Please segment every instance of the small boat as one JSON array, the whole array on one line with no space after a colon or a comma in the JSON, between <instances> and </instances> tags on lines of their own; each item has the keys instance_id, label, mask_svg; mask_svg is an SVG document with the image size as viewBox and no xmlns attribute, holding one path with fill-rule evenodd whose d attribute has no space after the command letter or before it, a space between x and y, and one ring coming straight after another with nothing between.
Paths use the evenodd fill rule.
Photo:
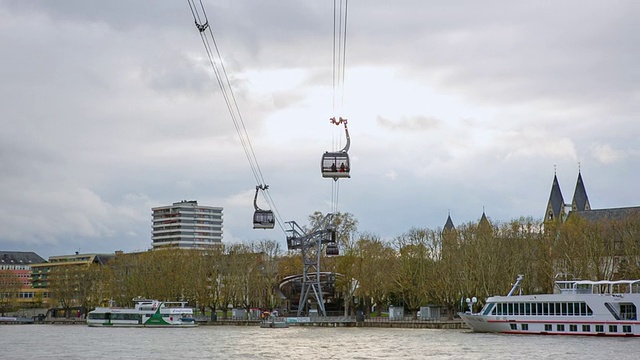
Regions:
<instances>
[{"instance_id":1,"label":"small boat","mask_svg":"<svg viewBox=\"0 0 640 360\"><path fill-rule=\"evenodd\" d=\"M262 328L288 328L289 324L283 319L277 319L275 317L267 319L261 321L260 326Z\"/></svg>"},{"instance_id":2,"label":"small boat","mask_svg":"<svg viewBox=\"0 0 640 360\"><path fill-rule=\"evenodd\" d=\"M195 321L193 309L186 306L186 302L162 302L157 300L139 299L134 299L135 304L135 308L99 307L94 310L89 312L87 318L87 325L91 327L193 327L197 326Z\"/></svg>"},{"instance_id":3,"label":"small boat","mask_svg":"<svg viewBox=\"0 0 640 360\"><path fill-rule=\"evenodd\" d=\"M514 334L584 335L605 336L640 336L640 321L638 321L638 308L640 304L640 280L597 281L583 280L556 280L554 294L521 295L513 295L523 277L521 274L508 295L489 297L480 312L474 314L471 310L475 301L467 299L470 311L458 314L474 332L492 332Z\"/></svg>"},{"instance_id":4,"label":"small boat","mask_svg":"<svg viewBox=\"0 0 640 360\"><path fill-rule=\"evenodd\" d=\"M289 327L289 323L284 319L286 318L278 317L277 315L271 314L268 312L264 312L262 315L262 319L260 325L261 328L287 328Z\"/></svg>"}]
</instances>

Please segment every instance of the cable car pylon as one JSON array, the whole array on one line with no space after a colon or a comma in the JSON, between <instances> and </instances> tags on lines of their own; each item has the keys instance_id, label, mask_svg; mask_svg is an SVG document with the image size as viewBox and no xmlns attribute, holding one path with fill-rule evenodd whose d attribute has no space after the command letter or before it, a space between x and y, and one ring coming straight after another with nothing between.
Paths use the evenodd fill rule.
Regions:
<instances>
[{"instance_id":1,"label":"cable car pylon","mask_svg":"<svg viewBox=\"0 0 640 360\"><path fill-rule=\"evenodd\" d=\"M330 118L331 123L337 126L343 124L344 126L346 137L346 144L344 148L336 152L330 152L328 151L323 154L321 162L321 166L322 176L325 178L332 178L336 181L341 178L350 178L350 169L351 169L348 152L350 145L350 138L347 123L347 119L340 117L337 121L335 117Z\"/></svg>"},{"instance_id":2,"label":"cable car pylon","mask_svg":"<svg viewBox=\"0 0 640 360\"><path fill-rule=\"evenodd\" d=\"M255 210L253 218L253 229L273 229L275 225L274 215L272 210L264 210L259 208L257 204L257 200L258 194L260 190L267 190L269 186L260 184L256 186L256 190L254 198L254 208Z\"/></svg>"},{"instance_id":3,"label":"cable car pylon","mask_svg":"<svg viewBox=\"0 0 640 360\"><path fill-rule=\"evenodd\" d=\"M291 226L287 231L287 244L288 250L301 250L303 265L303 274L301 290L297 312L297 316L300 317L304 315L309 316L311 303L310 305L309 299L317 307L319 316L327 316L324 304L321 276L321 256L323 244L327 246L337 246L336 229L333 223L334 214L328 213L311 231L305 232L294 220L286 223Z\"/></svg>"}]
</instances>

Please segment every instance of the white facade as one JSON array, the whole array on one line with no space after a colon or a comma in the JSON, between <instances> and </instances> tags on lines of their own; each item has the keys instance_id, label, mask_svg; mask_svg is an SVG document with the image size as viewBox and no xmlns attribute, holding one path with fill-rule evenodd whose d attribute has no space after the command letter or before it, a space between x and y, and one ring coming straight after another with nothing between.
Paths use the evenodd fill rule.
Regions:
<instances>
[{"instance_id":1,"label":"white facade","mask_svg":"<svg viewBox=\"0 0 640 360\"><path fill-rule=\"evenodd\" d=\"M202 249L214 246L221 245L223 233L223 208L219 207L199 206L197 201L179 201L170 206L165 206L152 208L152 243L153 249L165 248Z\"/></svg>"}]
</instances>

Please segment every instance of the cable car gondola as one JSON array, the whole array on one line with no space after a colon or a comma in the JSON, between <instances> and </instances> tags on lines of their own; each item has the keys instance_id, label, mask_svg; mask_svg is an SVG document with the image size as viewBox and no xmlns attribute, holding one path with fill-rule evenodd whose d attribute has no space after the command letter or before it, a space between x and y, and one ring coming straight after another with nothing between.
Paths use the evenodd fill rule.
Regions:
<instances>
[{"instance_id":1,"label":"cable car gondola","mask_svg":"<svg viewBox=\"0 0 640 360\"><path fill-rule=\"evenodd\" d=\"M273 211L269 210L264 210L260 209L257 205L257 198L259 190L264 190L268 189L268 185L257 185L256 188L256 192L254 198L254 206L255 210L253 218L253 229L274 229L275 221Z\"/></svg>"},{"instance_id":2,"label":"cable car gondola","mask_svg":"<svg viewBox=\"0 0 640 360\"><path fill-rule=\"evenodd\" d=\"M339 255L339 249L337 244L327 244L325 252L327 256L335 256Z\"/></svg>"},{"instance_id":3,"label":"cable car gondola","mask_svg":"<svg viewBox=\"0 0 640 360\"><path fill-rule=\"evenodd\" d=\"M344 148L337 152L325 152L322 157L321 164L322 177L327 178L332 178L337 181L340 178L350 178L350 171L351 167L349 159L348 152L350 145L350 138L347 126L347 119L339 118L338 122L334 118L330 118L331 123L337 125L344 124L347 142Z\"/></svg>"}]
</instances>

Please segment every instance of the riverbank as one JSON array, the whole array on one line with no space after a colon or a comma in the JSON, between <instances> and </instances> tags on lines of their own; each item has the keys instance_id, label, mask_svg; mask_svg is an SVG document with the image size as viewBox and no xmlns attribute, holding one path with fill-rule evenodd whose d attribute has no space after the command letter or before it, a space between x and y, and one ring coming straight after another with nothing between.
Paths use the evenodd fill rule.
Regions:
<instances>
[{"instance_id":1,"label":"riverbank","mask_svg":"<svg viewBox=\"0 0 640 360\"><path fill-rule=\"evenodd\" d=\"M382 328L403 328L426 329L469 329L461 320L423 321L394 321L375 319L366 319L363 321L328 319L317 318L313 319L306 318L302 321L296 318L292 318L288 321L290 326L334 327L359 327ZM0 324L39 324L62 325L86 325L86 320L77 318L52 318L50 319L23 321L17 321L13 319L0 320ZM260 326L260 320L221 320L213 321L209 320L207 321L198 321L198 326Z\"/></svg>"}]
</instances>

